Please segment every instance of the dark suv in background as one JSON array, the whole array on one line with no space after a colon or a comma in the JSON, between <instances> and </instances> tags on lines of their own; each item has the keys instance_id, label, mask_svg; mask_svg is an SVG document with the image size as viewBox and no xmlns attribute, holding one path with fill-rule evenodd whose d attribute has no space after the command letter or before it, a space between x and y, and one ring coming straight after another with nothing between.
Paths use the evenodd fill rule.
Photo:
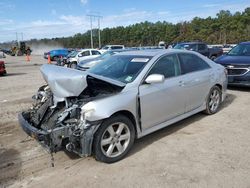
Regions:
<instances>
[{"instance_id":1,"label":"dark suv in background","mask_svg":"<svg viewBox=\"0 0 250 188\"><path fill-rule=\"evenodd\" d=\"M215 62L222 65L226 67L228 71L228 83L229 85L246 86L250 87L250 42L242 42L229 51L228 53L216 59L215 58Z\"/></svg>"},{"instance_id":2,"label":"dark suv in background","mask_svg":"<svg viewBox=\"0 0 250 188\"><path fill-rule=\"evenodd\" d=\"M223 54L223 50L219 48L209 48L206 43L200 42L181 42L183 43L179 43L174 46L174 49L184 49L188 50L195 51L213 60L222 55Z\"/></svg>"}]
</instances>

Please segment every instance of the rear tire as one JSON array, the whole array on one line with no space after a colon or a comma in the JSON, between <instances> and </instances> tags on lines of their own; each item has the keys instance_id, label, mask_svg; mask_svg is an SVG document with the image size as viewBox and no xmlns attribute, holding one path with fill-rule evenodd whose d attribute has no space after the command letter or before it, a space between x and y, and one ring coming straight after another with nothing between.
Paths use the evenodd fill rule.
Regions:
<instances>
[{"instance_id":1,"label":"rear tire","mask_svg":"<svg viewBox=\"0 0 250 188\"><path fill-rule=\"evenodd\" d=\"M210 91L207 98L206 104L206 108L205 113L209 115L214 114L218 111L221 103L222 94L221 89L217 86L213 86Z\"/></svg>"},{"instance_id":2,"label":"rear tire","mask_svg":"<svg viewBox=\"0 0 250 188\"><path fill-rule=\"evenodd\" d=\"M103 122L95 134L94 139L93 146L93 150L96 160L101 161L107 163L113 163L118 161L124 158L125 156L129 151L133 145L135 137L135 129L133 124L130 119L125 116L121 115L119 115L111 117Z\"/></svg>"}]
</instances>

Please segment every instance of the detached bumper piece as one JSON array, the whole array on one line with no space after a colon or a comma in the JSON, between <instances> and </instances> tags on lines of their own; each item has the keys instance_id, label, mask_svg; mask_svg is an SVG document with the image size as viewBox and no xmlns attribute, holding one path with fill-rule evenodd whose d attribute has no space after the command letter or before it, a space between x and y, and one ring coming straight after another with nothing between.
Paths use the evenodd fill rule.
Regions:
<instances>
[{"instance_id":1,"label":"detached bumper piece","mask_svg":"<svg viewBox=\"0 0 250 188\"><path fill-rule=\"evenodd\" d=\"M28 121L29 117L29 113L22 113L18 114L18 120L20 125L24 131L25 132L31 137L35 139L44 146L44 147L50 151L51 151L50 146L49 148L50 143L49 132L42 130L39 129L31 125Z\"/></svg>"},{"instance_id":2,"label":"detached bumper piece","mask_svg":"<svg viewBox=\"0 0 250 188\"><path fill-rule=\"evenodd\" d=\"M58 127L54 129L46 131L35 127L30 123L30 116L29 112L23 112L18 115L18 118L20 125L25 132L30 136L35 139L44 147L50 152L57 152L65 146L68 151L73 152L77 154L82 157L91 155L92 153L92 148L93 136L96 130L100 123L101 122L93 122L92 124L88 123L86 125L87 128L82 131L78 129L75 128L75 126L64 126Z\"/></svg>"}]
</instances>

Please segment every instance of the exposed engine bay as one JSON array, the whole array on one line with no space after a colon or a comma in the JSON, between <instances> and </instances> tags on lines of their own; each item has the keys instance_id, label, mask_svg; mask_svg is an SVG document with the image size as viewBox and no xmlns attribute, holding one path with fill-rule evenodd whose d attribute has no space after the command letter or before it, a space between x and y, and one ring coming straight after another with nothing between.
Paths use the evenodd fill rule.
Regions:
<instances>
[{"instance_id":1,"label":"exposed engine bay","mask_svg":"<svg viewBox=\"0 0 250 188\"><path fill-rule=\"evenodd\" d=\"M85 114L82 107L89 102L113 95L120 91L124 88L88 75L86 78L87 82L87 87L77 96L65 97L63 101L54 100L56 99L49 85L45 85L39 88L37 94L33 96L34 101L33 106L31 109L19 115L19 120L22 127L26 133L35 138L51 152L55 152L65 147L68 151L76 153L81 156L86 156L91 155L91 151L93 136L102 121L89 122L85 118Z\"/></svg>"}]
</instances>

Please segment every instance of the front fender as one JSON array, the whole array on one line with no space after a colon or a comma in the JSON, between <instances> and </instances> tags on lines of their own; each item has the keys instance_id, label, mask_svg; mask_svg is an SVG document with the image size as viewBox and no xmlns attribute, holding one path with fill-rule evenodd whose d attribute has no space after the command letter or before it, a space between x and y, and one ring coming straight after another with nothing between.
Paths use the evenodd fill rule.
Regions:
<instances>
[{"instance_id":1,"label":"front fender","mask_svg":"<svg viewBox=\"0 0 250 188\"><path fill-rule=\"evenodd\" d=\"M100 120L105 119L111 116L115 113L119 111L123 111L125 110L131 112L137 120L137 99L138 91L136 90L131 90L126 92L121 92L117 94L110 96L109 97L92 101L86 104L82 107L82 111L85 111L90 105L93 110L90 116L86 116L85 119L89 121L96 121Z\"/></svg>"}]
</instances>

